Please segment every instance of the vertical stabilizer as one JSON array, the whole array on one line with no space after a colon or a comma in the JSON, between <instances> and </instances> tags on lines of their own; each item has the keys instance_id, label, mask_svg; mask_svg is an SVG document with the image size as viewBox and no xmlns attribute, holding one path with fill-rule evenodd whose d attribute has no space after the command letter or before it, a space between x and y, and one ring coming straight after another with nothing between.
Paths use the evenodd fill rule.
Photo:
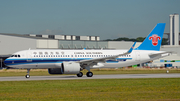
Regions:
<instances>
[{"instance_id":1,"label":"vertical stabilizer","mask_svg":"<svg viewBox=\"0 0 180 101\"><path fill-rule=\"evenodd\" d=\"M159 51L161 46L162 38L163 40L163 35L165 27L165 23L158 23L151 32L146 38L141 45L137 48L134 50L150 50Z\"/></svg>"}]
</instances>

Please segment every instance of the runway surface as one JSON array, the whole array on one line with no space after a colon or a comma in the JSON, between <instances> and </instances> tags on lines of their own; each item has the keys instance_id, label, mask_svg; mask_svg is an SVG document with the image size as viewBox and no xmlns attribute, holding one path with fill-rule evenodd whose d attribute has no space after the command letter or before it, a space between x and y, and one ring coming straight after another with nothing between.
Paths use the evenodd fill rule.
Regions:
<instances>
[{"instance_id":1,"label":"runway surface","mask_svg":"<svg viewBox=\"0 0 180 101\"><path fill-rule=\"evenodd\" d=\"M180 78L180 74L119 74L117 75L95 75L92 77L86 77L85 75L82 77L78 77L75 75L64 75L48 76L32 76L28 79L25 78L25 76L8 77L0 77L0 81L22 81L37 80L67 80L82 79L116 79L131 78Z\"/></svg>"}]
</instances>

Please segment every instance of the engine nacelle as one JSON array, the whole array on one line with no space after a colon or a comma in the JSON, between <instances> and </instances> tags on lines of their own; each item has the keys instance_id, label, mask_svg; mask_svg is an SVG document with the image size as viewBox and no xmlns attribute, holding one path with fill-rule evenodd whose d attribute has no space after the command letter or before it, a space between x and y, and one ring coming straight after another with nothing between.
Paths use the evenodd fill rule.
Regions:
<instances>
[{"instance_id":1,"label":"engine nacelle","mask_svg":"<svg viewBox=\"0 0 180 101\"><path fill-rule=\"evenodd\" d=\"M79 73L81 68L79 63L71 62L64 62L61 64L61 68L52 68L48 69L49 74L78 74Z\"/></svg>"},{"instance_id":2,"label":"engine nacelle","mask_svg":"<svg viewBox=\"0 0 180 101\"><path fill-rule=\"evenodd\" d=\"M79 63L71 62L63 62L62 65L63 71L64 69L64 74L78 74L80 72L80 68L81 68Z\"/></svg>"}]
</instances>

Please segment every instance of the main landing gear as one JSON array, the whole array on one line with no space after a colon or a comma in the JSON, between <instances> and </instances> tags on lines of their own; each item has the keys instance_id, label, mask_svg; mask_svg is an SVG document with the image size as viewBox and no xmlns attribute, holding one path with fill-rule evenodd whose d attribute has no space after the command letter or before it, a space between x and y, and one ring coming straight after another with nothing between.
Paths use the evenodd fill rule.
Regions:
<instances>
[{"instance_id":1,"label":"main landing gear","mask_svg":"<svg viewBox=\"0 0 180 101\"><path fill-rule=\"evenodd\" d=\"M77 75L77 77L82 77L83 75L82 71L81 73L80 71Z\"/></svg>"},{"instance_id":2,"label":"main landing gear","mask_svg":"<svg viewBox=\"0 0 180 101\"><path fill-rule=\"evenodd\" d=\"M88 72L86 74L87 77L92 77L93 75L94 74L90 71L90 67L88 67L84 68L88 70ZM77 75L77 77L82 77L83 75L82 71L81 73L80 71Z\"/></svg>"},{"instance_id":3,"label":"main landing gear","mask_svg":"<svg viewBox=\"0 0 180 101\"><path fill-rule=\"evenodd\" d=\"M92 77L93 75L93 73L91 72L87 72L86 75L88 77Z\"/></svg>"},{"instance_id":4,"label":"main landing gear","mask_svg":"<svg viewBox=\"0 0 180 101\"><path fill-rule=\"evenodd\" d=\"M29 78L30 78L29 72L30 74L30 69L27 69L27 75L24 77Z\"/></svg>"},{"instance_id":5,"label":"main landing gear","mask_svg":"<svg viewBox=\"0 0 180 101\"><path fill-rule=\"evenodd\" d=\"M93 73L91 72L87 72L86 75L88 77L92 77L93 75ZM82 71L81 73L80 71L77 75L77 77L82 77L83 75Z\"/></svg>"}]
</instances>

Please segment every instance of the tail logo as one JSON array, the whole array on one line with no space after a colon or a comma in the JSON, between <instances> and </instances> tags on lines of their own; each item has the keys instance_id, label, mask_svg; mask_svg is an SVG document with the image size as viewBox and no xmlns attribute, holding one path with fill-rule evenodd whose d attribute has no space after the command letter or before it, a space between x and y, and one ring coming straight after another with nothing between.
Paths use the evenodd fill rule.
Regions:
<instances>
[{"instance_id":1,"label":"tail logo","mask_svg":"<svg viewBox=\"0 0 180 101\"><path fill-rule=\"evenodd\" d=\"M159 36L155 34L151 36L150 35L149 40L153 40L152 41L153 46L157 46L158 44L158 39L161 40L161 36L160 38Z\"/></svg>"}]
</instances>

